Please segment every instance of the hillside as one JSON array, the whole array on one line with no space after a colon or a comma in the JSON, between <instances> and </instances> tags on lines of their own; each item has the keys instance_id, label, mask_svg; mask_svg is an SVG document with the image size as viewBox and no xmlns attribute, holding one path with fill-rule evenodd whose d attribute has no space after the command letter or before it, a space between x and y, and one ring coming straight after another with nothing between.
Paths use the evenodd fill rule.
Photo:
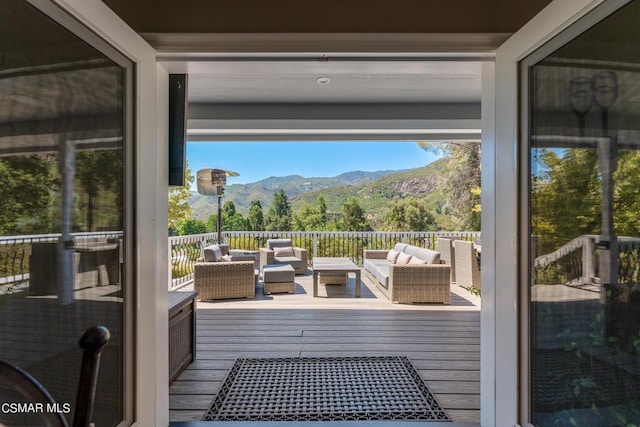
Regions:
<instances>
[{"instance_id":1,"label":"hillside","mask_svg":"<svg viewBox=\"0 0 640 427\"><path fill-rule=\"evenodd\" d=\"M369 220L374 224L380 223L382 214L392 201L408 197L423 199L435 216L437 222L442 229L451 229L451 220L448 215L441 214L445 200L439 185L439 179L448 164L448 158L442 158L423 167L403 171L349 172L335 177L319 178L307 178L300 176L270 177L252 184L232 184L227 187L223 201L232 200L239 212L246 216L251 200L260 200L266 213L274 193L281 189L289 196L294 213L306 204L314 205L317 197L322 194L325 199L329 213L339 214L344 203L349 197L355 197L367 213ZM204 220L217 211L217 201L215 197L203 196L196 193L192 195L191 203L195 217Z\"/></svg>"},{"instance_id":2,"label":"hillside","mask_svg":"<svg viewBox=\"0 0 640 427\"><path fill-rule=\"evenodd\" d=\"M344 188L373 182L379 179L402 171L386 171L370 172L358 171L349 172L333 177L316 177L308 178L297 175L278 177L273 176L250 184L231 184L226 187L223 203L228 200L233 201L237 210L243 215L247 213L252 200L259 200L265 210L268 207L275 193L282 189L292 201L298 195L339 187ZM217 210L217 201L215 197L209 196L203 196L193 191L190 201L195 217L201 219L206 219Z\"/></svg>"},{"instance_id":3,"label":"hillside","mask_svg":"<svg viewBox=\"0 0 640 427\"><path fill-rule=\"evenodd\" d=\"M339 213L344 202L351 197L355 197L374 223L378 220L390 201L408 197L415 197L423 200L431 207L433 212L440 212L444 202L444 198L438 184L439 177L448 164L448 158L442 158L426 166L385 176L375 181L351 186L337 186L302 194L291 199L292 208L295 211L308 203L313 205L318 195L322 194L325 199L328 211L334 213ZM447 227L450 221L447 216L436 214L436 220L442 227Z\"/></svg>"}]
</instances>

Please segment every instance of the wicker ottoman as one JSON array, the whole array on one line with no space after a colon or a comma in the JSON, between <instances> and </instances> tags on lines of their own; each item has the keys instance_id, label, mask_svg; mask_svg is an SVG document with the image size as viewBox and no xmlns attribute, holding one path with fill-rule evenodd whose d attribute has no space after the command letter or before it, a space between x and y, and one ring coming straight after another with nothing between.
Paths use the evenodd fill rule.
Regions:
<instances>
[{"instance_id":1,"label":"wicker ottoman","mask_svg":"<svg viewBox=\"0 0 640 427\"><path fill-rule=\"evenodd\" d=\"M274 292L282 292L295 293L295 270L290 264L272 264L263 266L263 280L264 284L263 289L264 294L270 294Z\"/></svg>"}]
</instances>

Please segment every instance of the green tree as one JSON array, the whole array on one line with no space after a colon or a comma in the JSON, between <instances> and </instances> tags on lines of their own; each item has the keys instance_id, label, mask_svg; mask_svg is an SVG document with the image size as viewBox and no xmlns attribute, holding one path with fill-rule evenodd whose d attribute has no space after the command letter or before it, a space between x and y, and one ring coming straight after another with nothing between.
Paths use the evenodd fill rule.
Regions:
<instances>
[{"instance_id":1,"label":"green tree","mask_svg":"<svg viewBox=\"0 0 640 427\"><path fill-rule=\"evenodd\" d=\"M280 190L275 193L270 207L265 218L265 229L268 231L292 231L292 212L289 200L287 196L283 190Z\"/></svg>"},{"instance_id":2,"label":"green tree","mask_svg":"<svg viewBox=\"0 0 640 427\"><path fill-rule=\"evenodd\" d=\"M394 201L384 214L384 224L386 229L392 231L436 231L438 228L434 215L428 210L424 201L420 201L414 197Z\"/></svg>"},{"instance_id":3,"label":"green tree","mask_svg":"<svg viewBox=\"0 0 640 427\"><path fill-rule=\"evenodd\" d=\"M314 207L307 203L303 206L296 212L293 215L293 231L317 231L322 230L325 224L322 220L320 215L317 212Z\"/></svg>"},{"instance_id":4,"label":"green tree","mask_svg":"<svg viewBox=\"0 0 640 427\"><path fill-rule=\"evenodd\" d=\"M247 219L247 227L249 231L264 231L264 219L263 212L261 204L259 200L252 200L251 203Z\"/></svg>"},{"instance_id":5,"label":"green tree","mask_svg":"<svg viewBox=\"0 0 640 427\"><path fill-rule=\"evenodd\" d=\"M60 222L58 200L52 190L59 187L59 182L56 182L57 158L52 155L35 155L31 156L17 156L0 158L0 198L1 202L0 217L0 234L43 233L60 231L56 226Z\"/></svg>"},{"instance_id":6,"label":"green tree","mask_svg":"<svg viewBox=\"0 0 640 427\"><path fill-rule=\"evenodd\" d=\"M209 216L206 222L207 230L207 232L213 233L217 232L217 213Z\"/></svg>"},{"instance_id":7,"label":"green tree","mask_svg":"<svg viewBox=\"0 0 640 427\"><path fill-rule=\"evenodd\" d=\"M448 167L442 178L442 184L443 192L447 199L445 212L453 218L454 226L460 230L469 230L476 231L480 230L481 206L480 202L481 190L481 154L479 142L461 141L463 142L418 142L419 146L428 151L443 153L449 157Z\"/></svg>"},{"instance_id":8,"label":"green tree","mask_svg":"<svg viewBox=\"0 0 640 427\"><path fill-rule=\"evenodd\" d=\"M82 189L80 193L84 199L80 208L84 213L84 220L83 231L95 231L99 226L122 230L122 192L123 158L121 149L114 150L76 152L76 179ZM96 220L102 222L96 225Z\"/></svg>"},{"instance_id":9,"label":"green tree","mask_svg":"<svg viewBox=\"0 0 640 427\"><path fill-rule=\"evenodd\" d=\"M326 225L328 221L327 206L326 200L322 194L320 194L316 199L316 210L317 212L320 216L320 220L322 224Z\"/></svg>"},{"instance_id":10,"label":"green tree","mask_svg":"<svg viewBox=\"0 0 640 427\"><path fill-rule=\"evenodd\" d=\"M293 215L293 229L296 231L324 231L328 230L328 223L327 208L325 200L323 196L319 195L316 200L315 206L306 203L298 212Z\"/></svg>"},{"instance_id":11,"label":"green tree","mask_svg":"<svg viewBox=\"0 0 640 427\"><path fill-rule=\"evenodd\" d=\"M246 231L248 227L247 226L247 220L243 216L243 215L239 213L229 217L223 217L223 222L222 227L223 231Z\"/></svg>"},{"instance_id":12,"label":"green tree","mask_svg":"<svg viewBox=\"0 0 640 427\"><path fill-rule=\"evenodd\" d=\"M531 211L532 233L537 238L537 254L549 253L578 236L584 234L599 234L601 218L601 188L598 171L596 150L588 149L569 149L561 152L542 149L536 153L535 164L539 165L534 173L531 192Z\"/></svg>"},{"instance_id":13,"label":"green tree","mask_svg":"<svg viewBox=\"0 0 640 427\"><path fill-rule=\"evenodd\" d=\"M224 205L222 211L222 229L225 231L242 231L247 230L247 222L245 218L241 214L236 211L235 204L231 201L227 201Z\"/></svg>"},{"instance_id":14,"label":"green tree","mask_svg":"<svg viewBox=\"0 0 640 427\"><path fill-rule=\"evenodd\" d=\"M177 230L179 235L185 235L202 234L207 232L207 227L205 222L201 220L193 218L188 218L181 221L177 224Z\"/></svg>"},{"instance_id":15,"label":"green tree","mask_svg":"<svg viewBox=\"0 0 640 427\"><path fill-rule=\"evenodd\" d=\"M341 229L344 231L371 231L372 229L365 216L364 210L360 205L355 197L351 197L346 200L342 207Z\"/></svg>"},{"instance_id":16,"label":"green tree","mask_svg":"<svg viewBox=\"0 0 640 427\"><path fill-rule=\"evenodd\" d=\"M230 200L229 200L224 203L224 204L222 208L223 219L226 217L231 217L235 215L236 215L236 208L234 202Z\"/></svg>"},{"instance_id":17,"label":"green tree","mask_svg":"<svg viewBox=\"0 0 640 427\"><path fill-rule=\"evenodd\" d=\"M168 222L170 230L177 230L178 224L191 217L192 213L192 209L189 203L190 197L191 199L190 187L193 182L194 177L188 165L185 172L186 176L186 185L182 187L174 187L169 189L168 200Z\"/></svg>"},{"instance_id":18,"label":"green tree","mask_svg":"<svg viewBox=\"0 0 640 427\"><path fill-rule=\"evenodd\" d=\"M640 236L640 151L626 151L619 154L617 169L614 175L614 225L617 235L624 236Z\"/></svg>"}]
</instances>

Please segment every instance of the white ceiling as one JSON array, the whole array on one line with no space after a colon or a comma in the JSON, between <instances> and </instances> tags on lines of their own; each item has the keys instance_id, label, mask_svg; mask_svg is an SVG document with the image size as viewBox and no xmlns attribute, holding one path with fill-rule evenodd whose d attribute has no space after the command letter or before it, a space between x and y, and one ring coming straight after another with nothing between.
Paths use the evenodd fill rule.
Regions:
<instances>
[{"instance_id":1,"label":"white ceiling","mask_svg":"<svg viewBox=\"0 0 640 427\"><path fill-rule=\"evenodd\" d=\"M232 61L165 61L160 63L171 73L189 73L189 102L196 103L339 103L343 102L372 103L461 103L480 102L481 92L481 61L385 60L328 60L296 59L277 61ZM316 82L321 77L330 78L330 84L321 85Z\"/></svg>"}]
</instances>

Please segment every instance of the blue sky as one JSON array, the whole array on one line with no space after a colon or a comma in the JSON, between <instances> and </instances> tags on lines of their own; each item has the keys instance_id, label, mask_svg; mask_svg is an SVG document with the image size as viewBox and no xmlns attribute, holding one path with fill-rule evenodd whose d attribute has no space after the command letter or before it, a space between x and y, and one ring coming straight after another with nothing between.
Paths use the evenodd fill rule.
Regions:
<instances>
[{"instance_id":1,"label":"blue sky","mask_svg":"<svg viewBox=\"0 0 640 427\"><path fill-rule=\"evenodd\" d=\"M241 176L228 178L227 185L250 183L272 176L300 175L306 177L332 177L345 172L358 170L369 171L406 169L424 166L439 157L434 154L423 150L414 142L393 142L377 141L373 142L188 142L187 147L187 161L194 175L201 168L218 168L236 171Z\"/></svg>"}]
</instances>

